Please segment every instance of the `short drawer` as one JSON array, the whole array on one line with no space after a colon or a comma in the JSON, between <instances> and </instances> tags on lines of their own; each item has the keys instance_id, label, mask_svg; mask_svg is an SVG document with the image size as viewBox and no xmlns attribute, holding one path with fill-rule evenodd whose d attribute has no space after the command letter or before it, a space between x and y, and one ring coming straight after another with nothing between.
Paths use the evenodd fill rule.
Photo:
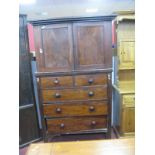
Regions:
<instances>
[{"instance_id":1,"label":"short drawer","mask_svg":"<svg viewBox=\"0 0 155 155\"><path fill-rule=\"evenodd\" d=\"M134 105L135 103L135 95L133 94L125 94L124 96L123 94L122 101L123 99L123 104L126 105Z\"/></svg>"},{"instance_id":2,"label":"short drawer","mask_svg":"<svg viewBox=\"0 0 155 155\"><path fill-rule=\"evenodd\" d=\"M55 87L66 86L72 86L73 84L73 80L72 76L65 76L61 77L41 77L40 80L41 84L41 88L46 88L44 89L49 88Z\"/></svg>"},{"instance_id":3,"label":"short drawer","mask_svg":"<svg viewBox=\"0 0 155 155\"><path fill-rule=\"evenodd\" d=\"M87 130L98 129L107 128L107 118L103 116L98 116L94 117L87 117L71 118L54 119L48 119L46 120L47 125L47 129L49 133L65 133L74 132L78 131L78 132Z\"/></svg>"},{"instance_id":4,"label":"short drawer","mask_svg":"<svg viewBox=\"0 0 155 155\"><path fill-rule=\"evenodd\" d=\"M107 84L107 78L108 80L107 74L95 74L91 75L81 75L75 76L75 85L78 86L82 86L97 85L102 85Z\"/></svg>"},{"instance_id":5,"label":"short drawer","mask_svg":"<svg viewBox=\"0 0 155 155\"><path fill-rule=\"evenodd\" d=\"M104 115L108 114L108 106L106 101L101 101L99 102L83 102L77 103L79 102L56 104L48 104L43 106L44 116L49 117L59 117L76 116L83 116L100 115Z\"/></svg>"},{"instance_id":6,"label":"short drawer","mask_svg":"<svg viewBox=\"0 0 155 155\"><path fill-rule=\"evenodd\" d=\"M107 86L102 86L104 87L94 87L80 88L82 89L78 88L71 89L53 90L42 90L42 94L43 102L47 102L60 101L77 100L84 100L101 99L107 99Z\"/></svg>"}]
</instances>

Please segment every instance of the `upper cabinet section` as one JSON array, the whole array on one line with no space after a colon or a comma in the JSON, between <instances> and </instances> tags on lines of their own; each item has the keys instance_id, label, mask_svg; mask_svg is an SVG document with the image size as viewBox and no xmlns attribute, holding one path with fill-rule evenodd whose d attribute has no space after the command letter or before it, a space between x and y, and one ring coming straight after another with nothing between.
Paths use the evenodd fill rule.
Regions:
<instances>
[{"instance_id":1,"label":"upper cabinet section","mask_svg":"<svg viewBox=\"0 0 155 155\"><path fill-rule=\"evenodd\" d=\"M125 19L121 16L117 17L117 42L118 46L117 53L119 60L119 68L120 70L129 69L134 69L135 67L135 22L133 14L132 16L127 15L124 17ZM118 21L118 19L123 19L120 21Z\"/></svg>"},{"instance_id":2,"label":"upper cabinet section","mask_svg":"<svg viewBox=\"0 0 155 155\"><path fill-rule=\"evenodd\" d=\"M98 70L105 69L107 70L112 68L112 19L115 17L108 16L104 17L88 18L64 19L55 19L47 21L41 21L41 23L35 21L33 22L34 26L35 50L36 53L37 69L38 72L64 72L79 71Z\"/></svg>"},{"instance_id":3,"label":"upper cabinet section","mask_svg":"<svg viewBox=\"0 0 155 155\"><path fill-rule=\"evenodd\" d=\"M75 66L75 70L80 70L91 69L93 68L98 69L111 68L111 23L109 22L87 22L83 23L77 23L73 24L74 47L75 53L75 62L76 62Z\"/></svg>"},{"instance_id":4,"label":"upper cabinet section","mask_svg":"<svg viewBox=\"0 0 155 155\"><path fill-rule=\"evenodd\" d=\"M46 72L65 71L71 71L73 68L73 61L72 36L72 32L71 25L69 24L53 24L55 25L42 26L36 29L35 30L35 35L37 55L36 54L38 66L38 71L42 72Z\"/></svg>"}]
</instances>

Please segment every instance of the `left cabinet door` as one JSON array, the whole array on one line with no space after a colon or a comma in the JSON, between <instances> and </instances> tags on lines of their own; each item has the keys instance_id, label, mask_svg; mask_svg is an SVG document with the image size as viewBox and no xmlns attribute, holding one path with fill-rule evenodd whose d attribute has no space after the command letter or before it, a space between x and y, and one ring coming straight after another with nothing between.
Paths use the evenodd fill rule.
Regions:
<instances>
[{"instance_id":1,"label":"left cabinet door","mask_svg":"<svg viewBox=\"0 0 155 155\"><path fill-rule=\"evenodd\" d=\"M38 122L35 104L35 100L34 96L32 80L31 68L30 57L28 50L28 46L27 27L26 16L24 15L20 15L19 18L19 143L20 147L21 147L34 141L40 138L39 131Z\"/></svg>"},{"instance_id":2,"label":"left cabinet door","mask_svg":"<svg viewBox=\"0 0 155 155\"><path fill-rule=\"evenodd\" d=\"M70 24L54 24L52 25L48 25L44 26L34 27L35 40L36 56L37 64L38 68L38 72L52 72L67 71L71 71L73 68L73 53L72 34L72 25Z\"/></svg>"}]
</instances>

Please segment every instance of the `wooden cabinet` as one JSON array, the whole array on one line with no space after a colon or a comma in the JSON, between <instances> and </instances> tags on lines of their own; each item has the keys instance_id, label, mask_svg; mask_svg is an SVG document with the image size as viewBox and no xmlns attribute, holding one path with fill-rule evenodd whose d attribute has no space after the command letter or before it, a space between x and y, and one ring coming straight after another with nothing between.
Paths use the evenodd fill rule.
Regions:
<instances>
[{"instance_id":1,"label":"wooden cabinet","mask_svg":"<svg viewBox=\"0 0 155 155\"><path fill-rule=\"evenodd\" d=\"M114 54L113 58L115 66L113 66L114 72L116 73L114 79L114 87L116 92L113 98L114 98L113 102L114 102L116 109L114 109L114 113L113 116L119 119L114 123L118 130L121 136L132 135L134 135L135 125L135 87L134 89L135 81L135 41L134 28L135 24L134 15L133 13L130 14L124 14L118 15L114 22L115 30L114 28L115 33L114 38L116 38L115 41L116 46L115 44ZM116 95L118 92L118 96Z\"/></svg>"},{"instance_id":2,"label":"wooden cabinet","mask_svg":"<svg viewBox=\"0 0 155 155\"><path fill-rule=\"evenodd\" d=\"M111 121L111 76L112 68L111 33L111 21L114 17L104 17L92 20L92 18L77 18L65 20L53 20L41 22L33 22L34 26L35 40L36 56L38 71L36 74L38 81L40 96L40 109L42 114L43 132L45 139L52 135L70 133L103 132L110 137Z\"/></svg>"}]
</instances>

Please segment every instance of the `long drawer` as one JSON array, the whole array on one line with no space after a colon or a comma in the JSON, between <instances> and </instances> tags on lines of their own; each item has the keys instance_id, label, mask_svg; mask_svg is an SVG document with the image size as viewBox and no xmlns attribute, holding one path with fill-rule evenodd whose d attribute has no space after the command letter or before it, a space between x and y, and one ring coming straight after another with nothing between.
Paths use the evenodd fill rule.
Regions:
<instances>
[{"instance_id":1,"label":"long drawer","mask_svg":"<svg viewBox=\"0 0 155 155\"><path fill-rule=\"evenodd\" d=\"M107 118L103 116L98 116L94 117L85 117L73 118L69 118L53 119L49 119L45 120L47 121L47 129L49 133L59 133L74 132L78 131L78 132L86 130L90 130L97 129L107 128Z\"/></svg>"},{"instance_id":2,"label":"long drawer","mask_svg":"<svg viewBox=\"0 0 155 155\"><path fill-rule=\"evenodd\" d=\"M82 102L78 103L78 102L56 104L48 104L43 106L44 116L49 117L60 117L77 116L87 116L100 115L104 115L108 114L108 106L106 101L101 101L99 102Z\"/></svg>"},{"instance_id":3,"label":"long drawer","mask_svg":"<svg viewBox=\"0 0 155 155\"><path fill-rule=\"evenodd\" d=\"M84 86L99 85L103 85L107 84L108 79L107 74L92 74L90 75L79 75L75 76L75 85L78 86Z\"/></svg>"},{"instance_id":4,"label":"long drawer","mask_svg":"<svg viewBox=\"0 0 155 155\"><path fill-rule=\"evenodd\" d=\"M87 87L79 88L67 89L57 90L59 89L51 90L42 90L42 96L43 102L60 101L77 100L84 100L101 99L107 99L107 86L105 85L106 86L96 87Z\"/></svg>"},{"instance_id":5,"label":"long drawer","mask_svg":"<svg viewBox=\"0 0 155 155\"><path fill-rule=\"evenodd\" d=\"M46 89L47 88L59 87L68 86L72 86L73 84L73 77L71 76L65 76L61 77L41 77L40 79L41 87Z\"/></svg>"}]
</instances>

